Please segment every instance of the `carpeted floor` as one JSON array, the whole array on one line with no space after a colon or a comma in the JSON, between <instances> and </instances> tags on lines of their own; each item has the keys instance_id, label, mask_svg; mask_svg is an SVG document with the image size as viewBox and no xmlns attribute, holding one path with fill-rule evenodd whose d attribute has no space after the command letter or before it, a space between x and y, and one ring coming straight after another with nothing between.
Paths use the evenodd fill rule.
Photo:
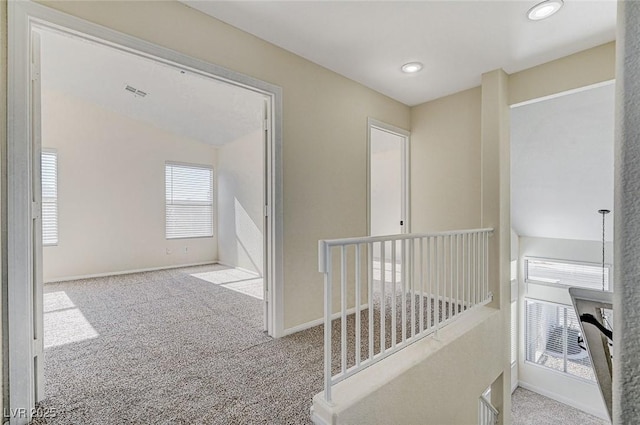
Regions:
<instances>
[{"instance_id":1,"label":"carpeted floor","mask_svg":"<svg viewBox=\"0 0 640 425\"><path fill-rule=\"evenodd\" d=\"M610 423L564 404L519 387L514 392L512 396L512 425L604 425Z\"/></svg>"},{"instance_id":2,"label":"carpeted floor","mask_svg":"<svg viewBox=\"0 0 640 425\"><path fill-rule=\"evenodd\" d=\"M308 424L312 396L323 389L323 326L275 340L262 333L263 307L261 300L243 286L245 282L252 282L251 276L236 275L241 272L218 265L83 280L45 285L45 356L46 398L39 406L43 409L55 409L56 417L36 423L63 424ZM346 366L353 365L355 317L351 315L347 321L349 355ZM386 347L391 347L391 289L388 285L386 297ZM334 373L339 371L340 320L333 323L334 343ZM398 290L396 342L402 341L402 308ZM368 356L367 329L365 325L362 336L362 357ZM450 314L449 304L439 303L440 317ZM379 309L374 316L376 335L381 325ZM424 321L433 320L435 313L427 314L425 305ZM376 338L374 352L380 352L380 341ZM361 316L364 325L368 317L365 310ZM410 310L410 297L406 297L406 307ZM411 327L408 318L406 328L409 336Z\"/></svg>"},{"instance_id":3,"label":"carpeted floor","mask_svg":"<svg viewBox=\"0 0 640 425\"><path fill-rule=\"evenodd\" d=\"M39 407L56 409L56 417L39 423L62 424L259 424L308 424L311 397L322 388L322 329L316 328L291 337L274 340L262 332L263 305L259 299L226 289L222 286L190 275L226 269L220 265L195 268L152 272L45 285L45 353L46 397Z\"/></svg>"},{"instance_id":4,"label":"carpeted floor","mask_svg":"<svg viewBox=\"0 0 640 425\"><path fill-rule=\"evenodd\" d=\"M263 306L255 277L218 265L213 265L50 284L45 284L45 399L40 405L41 411L55 409L55 418L34 420L33 424L72 425L87 424L310 424L309 411L312 397L323 389L323 327L319 326L275 341L263 333ZM520 397L514 395L514 424L541 424L546 422L526 421L530 415L540 413L534 397ZM333 322L333 371L339 372L340 320ZM355 317L351 315L347 321L349 355L346 366L353 365ZM386 318L386 347L391 346L391 294L385 296ZM362 357L368 357L368 314L362 313ZM397 342L402 338L402 298L397 297ZM434 307L424 304L424 326L434 319ZM377 310L374 316L374 336L381 326L379 310L380 297L375 297ZM438 308L445 318L456 311L451 305L439 303ZM411 311L411 296L405 299L405 310ZM380 342L376 339L373 353L379 352ZM405 323L409 335L411 326L408 318ZM599 423L601 422L566 422L561 423Z\"/></svg>"}]
</instances>

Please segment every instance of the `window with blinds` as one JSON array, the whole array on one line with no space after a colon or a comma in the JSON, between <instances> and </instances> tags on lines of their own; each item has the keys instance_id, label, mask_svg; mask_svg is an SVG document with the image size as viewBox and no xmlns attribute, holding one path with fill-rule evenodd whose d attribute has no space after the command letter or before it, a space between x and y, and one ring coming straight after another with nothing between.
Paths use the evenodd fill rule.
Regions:
<instances>
[{"instance_id":1,"label":"window with blinds","mask_svg":"<svg viewBox=\"0 0 640 425\"><path fill-rule=\"evenodd\" d=\"M205 237L213 237L213 168L206 166L179 164L166 162L165 167L166 197L166 239Z\"/></svg>"},{"instance_id":2,"label":"window with blinds","mask_svg":"<svg viewBox=\"0 0 640 425\"><path fill-rule=\"evenodd\" d=\"M526 361L563 373L595 382L595 377L587 350L581 348L586 345L582 340L580 326L573 307L565 305L526 299L525 304L525 357Z\"/></svg>"},{"instance_id":3,"label":"window with blinds","mask_svg":"<svg viewBox=\"0 0 640 425\"><path fill-rule=\"evenodd\" d=\"M50 246L58 244L58 217L57 194L57 153L54 151L43 150L41 157L41 174L42 200L41 209L43 246Z\"/></svg>"},{"instance_id":4,"label":"window with blinds","mask_svg":"<svg viewBox=\"0 0 640 425\"><path fill-rule=\"evenodd\" d=\"M554 284L566 286L573 286L601 290L603 285L603 273L602 266L591 263L576 263L534 258L527 258L525 261L525 277L527 282L533 282ZM609 284L610 270L609 266L605 266L604 275L604 284L605 290L609 290Z\"/></svg>"}]
</instances>

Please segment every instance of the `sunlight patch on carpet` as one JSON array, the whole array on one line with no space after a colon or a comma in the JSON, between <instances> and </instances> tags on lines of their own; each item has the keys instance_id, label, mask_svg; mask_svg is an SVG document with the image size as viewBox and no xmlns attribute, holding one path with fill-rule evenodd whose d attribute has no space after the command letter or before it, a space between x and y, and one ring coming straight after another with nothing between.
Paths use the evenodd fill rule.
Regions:
<instances>
[{"instance_id":1,"label":"sunlight patch on carpet","mask_svg":"<svg viewBox=\"0 0 640 425\"><path fill-rule=\"evenodd\" d=\"M44 349L82 341L89 339L97 338L99 335L89 322L64 291L44 293Z\"/></svg>"},{"instance_id":2,"label":"sunlight patch on carpet","mask_svg":"<svg viewBox=\"0 0 640 425\"><path fill-rule=\"evenodd\" d=\"M263 279L255 274L247 271L230 268L229 269L217 270L208 272L191 274L191 276L223 287L258 299L263 300L264 291L263 286Z\"/></svg>"}]
</instances>

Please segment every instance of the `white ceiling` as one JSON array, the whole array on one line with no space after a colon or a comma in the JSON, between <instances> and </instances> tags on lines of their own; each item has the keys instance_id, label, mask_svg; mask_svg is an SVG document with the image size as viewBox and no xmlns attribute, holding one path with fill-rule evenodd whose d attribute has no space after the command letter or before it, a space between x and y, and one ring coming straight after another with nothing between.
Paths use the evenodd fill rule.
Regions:
<instances>
[{"instance_id":1,"label":"white ceiling","mask_svg":"<svg viewBox=\"0 0 640 425\"><path fill-rule=\"evenodd\" d=\"M511 109L511 208L512 226L518 235L562 239L601 240L602 216L596 212L600 209L613 210L614 190L614 84L588 90ZM606 217L606 239L610 241L613 235L613 218L611 214Z\"/></svg>"},{"instance_id":2,"label":"white ceiling","mask_svg":"<svg viewBox=\"0 0 640 425\"><path fill-rule=\"evenodd\" d=\"M616 0L589 1L581 0L565 0L565 5L557 14L546 20L533 22L526 19L526 11L540 0L476 1L245 1L220 1L180 0L186 4L345 76L410 106L479 85L481 74L499 68L512 73L614 40L616 21ZM420 61L426 66L422 72L410 75L401 73L400 66L411 61Z\"/></svg>"},{"instance_id":3,"label":"white ceiling","mask_svg":"<svg viewBox=\"0 0 640 425\"><path fill-rule=\"evenodd\" d=\"M264 102L262 95L249 90L204 77L109 47L48 30L41 30L42 72L42 89L55 89L95 103L106 108L164 129L180 136L219 146L237 139L259 129L262 125ZM137 96L125 90L127 84L148 93L146 97Z\"/></svg>"}]
</instances>

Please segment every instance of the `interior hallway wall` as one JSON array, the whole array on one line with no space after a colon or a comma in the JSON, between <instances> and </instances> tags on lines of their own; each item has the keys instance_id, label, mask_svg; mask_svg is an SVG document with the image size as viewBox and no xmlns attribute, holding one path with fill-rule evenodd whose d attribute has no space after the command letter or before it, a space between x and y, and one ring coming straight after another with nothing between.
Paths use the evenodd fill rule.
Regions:
<instances>
[{"instance_id":1,"label":"interior hallway wall","mask_svg":"<svg viewBox=\"0 0 640 425\"><path fill-rule=\"evenodd\" d=\"M218 259L221 264L241 268L255 272L262 276L264 271L264 178L265 174L264 155L264 131L258 130L239 139L218 148L217 161L217 221Z\"/></svg>"},{"instance_id":2,"label":"interior hallway wall","mask_svg":"<svg viewBox=\"0 0 640 425\"><path fill-rule=\"evenodd\" d=\"M481 123L481 88L477 87L413 107L411 111L412 126L411 131L411 204L412 232L424 232L476 228L480 227L481 181L480 129Z\"/></svg>"},{"instance_id":3,"label":"interior hallway wall","mask_svg":"<svg viewBox=\"0 0 640 425\"><path fill-rule=\"evenodd\" d=\"M42 147L56 149L58 156L58 245L44 247L43 264L45 282L63 278L214 261L217 257L217 246L215 238L165 239L165 160L215 166L216 152L212 146L181 137L89 102L52 90L43 90L42 103Z\"/></svg>"}]
</instances>

